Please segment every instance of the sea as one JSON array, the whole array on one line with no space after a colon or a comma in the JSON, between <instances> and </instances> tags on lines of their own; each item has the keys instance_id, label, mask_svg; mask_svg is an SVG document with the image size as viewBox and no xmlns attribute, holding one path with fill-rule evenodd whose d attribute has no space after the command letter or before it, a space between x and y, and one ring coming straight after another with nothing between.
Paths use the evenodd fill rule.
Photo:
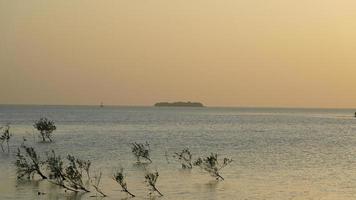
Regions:
<instances>
[{"instance_id":1,"label":"sea","mask_svg":"<svg viewBox=\"0 0 356 200\"><path fill-rule=\"evenodd\" d=\"M123 167L128 190L137 196L134 199L205 200L331 200L356 199L356 126L355 109L268 108L246 108L212 107L196 108L103 106L44 106L22 105L0 105L0 125L9 124L13 137L9 140L10 153L0 151L0 199L14 199L18 200L39 199L131 199L113 179L113 174ZM102 174L100 188L109 197L102 198L93 190L89 193L78 193L67 191L36 176L31 180L17 180L15 163L17 151L23 143L34 148L42 160L52 149L64 159L70 154L78 158L92 161L91 174ZM188 147L194 160L217 153L221 163L224 158L231 158L233 162L219 171L225 180L217 180L205 171L198 167L191 169L182 169L180 161L173 155ZM53 133L53 143L43 143L32 124L43 116L54 121L57 128ZM134 142L150 144L151 164L138 164L130 148ZM164 196L163 197L151 192L145 179L145 174L158 171L156 186Z\"/></svg>"}]
</instances>

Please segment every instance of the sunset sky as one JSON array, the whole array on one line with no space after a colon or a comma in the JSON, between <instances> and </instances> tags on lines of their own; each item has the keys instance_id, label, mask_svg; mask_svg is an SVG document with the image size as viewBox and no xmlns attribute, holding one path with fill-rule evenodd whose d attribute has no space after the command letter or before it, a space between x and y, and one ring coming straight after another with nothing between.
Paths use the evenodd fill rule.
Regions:
<instances>
[{"instance_id":1,"label":"sunset sky","mask_svg":"<svg viewBox=\"0 0 356 200\"><path fill-rule=\"evenodd\" d=\"M102 100L105 104L122 105L151 105L158 101L171 101L184 100L199 101L209 106L265 106L288 107L356 107L356 0L267 0L77 0L0 0L0 104L99 104Z\"/></svg>"}]
</instances>

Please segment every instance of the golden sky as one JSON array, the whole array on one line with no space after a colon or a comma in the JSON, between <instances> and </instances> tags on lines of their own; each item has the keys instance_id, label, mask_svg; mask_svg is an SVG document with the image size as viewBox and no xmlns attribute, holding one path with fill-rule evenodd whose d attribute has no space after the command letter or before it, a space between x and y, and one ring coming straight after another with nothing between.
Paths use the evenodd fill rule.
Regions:
<instances>
[{"instance_id":1,"label":"golden sky","mask_svg":"<svg viewBox=\"0 0 356 200\"><path fill-rule=\"evenodd\" d=\"M0 0L0 103L13 104L98 104L102 101L106 104L127 105L150 105L158 101L169 101L184 100L199 101L211 106L277 106L300 107L356 107L356 0L350 0L204 0L57 0Z\"/></svg>"}]
</instances>

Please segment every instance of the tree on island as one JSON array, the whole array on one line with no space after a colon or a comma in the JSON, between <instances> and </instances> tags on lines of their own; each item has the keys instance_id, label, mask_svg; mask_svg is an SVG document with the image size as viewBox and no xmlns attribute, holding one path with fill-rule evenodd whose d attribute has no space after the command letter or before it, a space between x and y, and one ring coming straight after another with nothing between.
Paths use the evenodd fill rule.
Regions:
<instances>
[{"instance_id":1,"label":"tree on island","mask_svg":"<svg viewBox=\"0 0 356 200\"><path fill-rule=\"evenodd\" d=\"M40 118L40 120L36 121L33 126L40 132L40 136L42 137L42 141L44 142L46 141L46 137L51 143L52 141L51 137L53 132L54 131L56 130L56 125L55 127L54 121L50 120L46 118Z\"/></svg>"},{"instance_id":2,"label":"tree on island","mask_svg":"<svg viewBox=\"0 0 356 200\"><path fill-rule=\"evenodd\" d=\"M159 107L204 107L204 105L202 103L198 102L193 102L187 101L189 102L171 102L173 103L167 102L159 102L155 104L154 105L154 106Z\"/></svg>"}]
</instances>

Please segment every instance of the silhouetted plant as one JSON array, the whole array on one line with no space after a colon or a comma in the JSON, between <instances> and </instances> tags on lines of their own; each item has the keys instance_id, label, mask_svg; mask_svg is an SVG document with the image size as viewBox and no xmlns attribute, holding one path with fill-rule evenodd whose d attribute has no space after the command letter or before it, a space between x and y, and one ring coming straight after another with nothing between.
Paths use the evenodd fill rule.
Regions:
<instances>
[{"instance_id":1,"label":"silhouetted plant","mask_svg":"<svg viewBox=\"0 0 356 200\"><path fill-rule=\"evenodd\" d=\"M215 154L211 153L211 155L205 158L198 158L194 163L195 166L199 166L202 169L206 171L212 176L216 178L216 180L220 180L218 179L224 180L224 179L220 174L220 170L227 166L228 165L232 162L232 159L226 158L223 159L223 163L221 165L219 162L218 158L218 154Z\"/></svg>"},{"instance_id":2,"label":"silhouetted plant","mask_svg":"<svg viewBox=\"0 0 356 200\"><path fill-rule=\"evenodd\" d=\"M49 171L49 177L50 179L54 179L65 180L65 173L63 169L64 169L64 163L61 157L56 155L54 150L52 150L50 154L49 152L47 155L46 165L47 163L47 168Z\"/></svg>"},{"instance_id":3,"label":"silhouetted plant","mask_svg":"<svg viewBox=\"0 0 356 200\"><path fill-rule=\"evenodd\" d=\"M180 152L175 152L175 155L173 157L177 158L181 163L183 169L192 169L192 155L189 149L187 148L184 149Z\"/></svg>"},{"instance_id":4,"label":"silhouetted plant","mask_svg":"<svg viewBox=\"0 0 356 200\"><path fill-rule=\"evenodd\" d=\"M68 163L66 165L60 156L56 156L55 152L52 149L52 153L47 155L47 167L49 171L50 182L71 191L77 192L82 191L86 192L90 192L88 188L84 184L82 172L86 170L89 175L89 169L90 165L83 165L77 163L90 162L88 161L84 161L77 159L72 155L68 155L67 158Z\"/></svg>"},{"instance_id":5,"label":"silhouetted plant","mask_svg":"<svg viewBox=\"0 0 356 200\"><path fill-rule=\"evenodd\" d=\"M15 164L17 168L17 179L21 179L26 176L28 179L33 178L37 174L43 179L47 179L47 178L43 173L41 167L43 166L44 162L40 160L40 159L33 147L22 146L22 147L25 151L25 155L22 154L20 148L18 148L18 151L16 155L17 157Z\"/></svg>"},{"instance_id":6,"label":"silhouetted plant","mask_svg":"<svg viewBox=\"0 0 356 200\"><path fill-rule=\"evenodd\" d=\"M11 126L7 125L4 127L0 127L0 130L2 130L2 132L0 136L0 141L1 141L0 145L3 152L5 152L4 147L3 149L3 145L4 141L7 145L7 150L8 154L10 152L9 141L12 136L12 134L10 132L10 127Z\"/></svg>"},{"instance_id":7,"label":"silhouetted plant","mask_svg":"<svg viewBox=\"0 0 356 200\"><path fill-rule=\"evenodd\" d=\"M56 125L55 127L54 121L52 121L46 118L41 118L40 120L36 121L34 125L33 126L39 131L42 138L42 141L44 142L46 141L46 137L51 143L52 141L52 139L51 139L53 131L57 130L56 129Z\"/></svg>"},{"instance_id":8,"label":"silhouetted plant","mask_svg":"<svg viewBox=\"0 0 356 200\"><path fill-rule=\"evenodd\" d=\"M47 154L47 158L46 162L48 171L49 169L49 174L50 182L54 184L62 187L66 189L72 191L77 192L79 191L74 188L70 188L72 187L67 186L66 181L67 180L65 176L64 163L61 157L56 155L54 149L53 151L52 149L51 154Z\"/></svg>"},{"instance_id":9,"label":"silhouetted plant","mask_svg":"<svg viewBox=\"0 0 356 200\"><path fill-rule=\"evenodd\" d=\"M71 155L67 155L68 165L65 170L65 177L69 180L69 184L72 188L79 189L86 192L91 192L84 186L82 173L83 169L85 171L88 169L84 169L83 166L79 165L78 163L82 162L81 160L77 159L73 156Z\"/></svg>"},{"instance_id":10,"label":"silhouetted plant","mask_svg":"<svg viewBox=\"0 0 356 200\"><path fill-rule=\"evenodd\" d=\"M123 192L127 193L128 194L132 197L135 197L135 195L128 191L127 184L125 178L125 176L123 172L123 168L119 168L121 169L115 172L114 173L113 178L121 187Z\"/></svg>"},{"instance_id":11,"label":"silhouetted plant","mask_svg":"<svg viewBox=\"0 0 356 200\"><path fill-rule=\"evenodd\" d=\"M76 163L78 164L78 168L80 169L80 173L83 177L83 170L86 174L89 181L91 179L90 174L90 170L91 162L90 160L86 160L76 159Z\"/></svg>"},{"instance_id":12,"label":"silhouetted plant","mask_svg":"<svg viewBox=\"0 0 356 200\"><path fill-rule=\"evenodd\" d=\"M90 179L91 184L97 192L101 194L102 197L107 197L107 195L101 190L100 185L102 174L102 172L100 171L97 173L95 173L92 179Z\"/></svg>"},{"instance_id":13,"label":"silhouetted plant","mask_svg":"<svg viewBox=\"0 0 356 200\"><path fill-rule=\"evenodd\" d=\"M156 184L157 180L159 176L159 174L157 171L153 173L150 172L146 173L145 178L146 180L145 181L147 184L149 188L149 194L151 195L155 192L156 192L161 196L163 196L163 194L157 189Z\"/></svg>"},{"instance_id":14,"label":"silhouetted plant","mask_svg":"<svg viewBox=\"0 0 356 200\"><path fill-rule=\"evenodd\" d=\"M151 163L152 163L152 160L150 158L150 148L148 143L146 142L145 144L141 143L135 143L137 142L133 143L132 144L132 149L131 147L132 152L136 158L138 163L142 162L141 161L140 158L143 158L147 160Z\"/></svg>"}]
</instances>

